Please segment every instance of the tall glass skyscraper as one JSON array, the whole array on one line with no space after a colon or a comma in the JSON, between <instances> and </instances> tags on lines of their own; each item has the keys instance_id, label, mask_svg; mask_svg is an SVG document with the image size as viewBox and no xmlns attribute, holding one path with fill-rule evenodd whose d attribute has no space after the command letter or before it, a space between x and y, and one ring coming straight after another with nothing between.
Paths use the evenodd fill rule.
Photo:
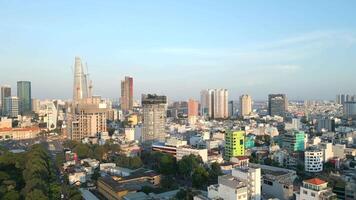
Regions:
<instances>
[{"instance_id":1,"label":"tall glass skyscraper","mask_svg":"<svg viewBox=\"0 0 356 200\"><path fill-rule=\"evenodd\" d=\"M31 89L31 82L29 81L18 81L17 84L17 94L19 101L19 110L21 115L24 115L31 114L32 110Z\"/></svg>"}]
</instances>

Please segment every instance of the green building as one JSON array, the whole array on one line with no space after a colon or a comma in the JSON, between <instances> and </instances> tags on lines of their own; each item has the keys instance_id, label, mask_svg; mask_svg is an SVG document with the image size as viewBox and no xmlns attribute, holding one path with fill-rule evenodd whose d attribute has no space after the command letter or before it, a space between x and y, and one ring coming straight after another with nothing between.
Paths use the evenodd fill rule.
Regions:
<instances>
[{"instance_id":1,"label":"green building","mask_svg":"<svg viewBox=\"0 0 356 200\"><path fill-rule=\"evenodd\" d=\"M245 146L244 142L245 138L245 132L243 131L230 131L225 134L225 146L224 159L228 161L229 161L231 157L239 156L243 156L245 153Z\"/></svg>"},{"instance_id":2,"label":"green building","mask_svg":"<svg viewBox=\"0 0 356 200\"><path fill-rule=\"evenodd\" d=\"M17 95L19 99L19 110L21 115L24 115L31 114L32 110L32 106L31 91L31 82L27 81L18 81L17 84Z\"/></svg>"},{"instance_id":3,"label":"green building","mask_svg":"<svg viewBox=\"0 0 356 200\"><path fill-rule=\"evenodd\" d=\"M294 130L290 131L289 131L281 136L280 145L285 149L286 149L291 152L300 151L304 151L305 149L305 142L306 136L304 131Z\"/></svg>"},{"instance_id":4,"label":"green building","mask_svg":"<svg viewBox=\"0 0 356 200\"><path fill-rule=\"evenodd\" d=\"M255 147L255 140L256 136L254 135L249 134L249 135L246 136L245 141L245 148L248 149Z\"/></svg>"}]
</instances>

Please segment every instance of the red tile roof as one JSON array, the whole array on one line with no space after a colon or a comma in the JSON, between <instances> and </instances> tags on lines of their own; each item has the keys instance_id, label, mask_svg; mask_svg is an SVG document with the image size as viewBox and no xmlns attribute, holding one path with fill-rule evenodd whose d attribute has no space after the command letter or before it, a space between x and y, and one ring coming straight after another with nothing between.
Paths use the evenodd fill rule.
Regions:
<instances>
[{"instance_id":1,"label":"red tile roof","mask_svg":"<svg viewBox=\"0 0 356 200\"><path fill-rule=\"evenodd\" d=\"M318 178L314 178L306 180L304 182L315 185L319 185L327 183L327 182Z\"/></svg>"}]
</instances>

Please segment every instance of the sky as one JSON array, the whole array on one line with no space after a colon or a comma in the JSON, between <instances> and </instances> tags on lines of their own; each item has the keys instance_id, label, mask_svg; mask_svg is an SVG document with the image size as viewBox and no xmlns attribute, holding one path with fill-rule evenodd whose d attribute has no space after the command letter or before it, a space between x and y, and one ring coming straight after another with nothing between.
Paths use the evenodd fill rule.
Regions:
<instances>
[{"instance_id":1,"label":"sky","mask_svg":"<svg viewBox=\"0 0 356 200\"><path fill-rule=\"evenodd\" d=\"M126 75L134 77L135 98L139 98L142 93L154 93L167 95L170 100L199 99L200 90L208 88L228 88L230 99L237 99L242 94L250 94L255 100L266 100L269 93L286 93L289 99L334 99L337 93L356 93L356 1L350 0L341 1L309 0L294 1L276 0L272 1L206 0L187 0L119 1L65 0L57 1L39 0L35 1L4 0L0 2L0 85L11 85L15 96L16 80L28 80L32 82L32 97L42 99L53 98L70 99L72 95L74 56L80 56L87 64L90 76L94 84L94 93L108 98L120 98L120 82Z\"/></svg>"}]
</instances>

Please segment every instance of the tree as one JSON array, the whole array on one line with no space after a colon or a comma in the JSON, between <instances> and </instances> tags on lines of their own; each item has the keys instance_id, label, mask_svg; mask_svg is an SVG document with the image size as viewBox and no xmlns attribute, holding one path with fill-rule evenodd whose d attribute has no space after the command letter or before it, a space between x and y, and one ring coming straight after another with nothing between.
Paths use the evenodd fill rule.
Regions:
<instances>
[{"instance_id":1,"label":"tree","mask_svg":"<svg viewBox=\"0 0 356 200\"><path fill-rule=\"evenodd\" d=\"M77 146L74 146L76 147L72 150L77 153L78 158L83 159L88 157L89 147L87 144L83 144L82 143L78 144Z\"/></svg>"},{"instance_id":2,"label":"tree","mask_svg":"<svg viewBox=\"0 0 356 200\"><path fill-rule=\"evenodd\" d=\"M187 156L183 156L183 157L178 163L178 172L184 176L186 178L187 178L191 177L193 170L199 166L203 164L202 160L200 156L196 156L192 154L191 154Z\"/></svg>"},{"instance_id":3,"label":"tree","mask_svg":"<svg viewBox=\"0 0 356 200\"><path fill-rule=\"evenodd\" d=\"M20 194L16 191L12 190L6 193L5 194L1 199L2 200L19 200L20 198Z\"/></svg>"},{"instance_id":4,"label":"tree","mask_svg":"<svg viewBox=\"0 0 356 200\"><path fill-rule=\"evenodd\" d=\"M221 176L223 174L221 168L219 164L215 162L216 163L212 163L209 170L209 183L212 184L216 184L218 181L218 176Z\"/></svg>"},{"instance_id":5,"label":"tree","mask_svg":"<svg viewBox=\"0 0 356 200\"><path fill-rule=\"evenodd\" d=\"M142 162L140 157L136 156L131 158L130 157L129 164L130 168L133 169L137 169L141 167L142 167Z\"/></svg>"},{"instance_id":6,"label":"tree","mask_svg":"<svg viewBox=\"0 0 356 200\"><path fill-rule=\"evenodd\" d=\"M35 189L34 190L29 192L29 193L26 194L25 200L48 200L48 197L45 196L41 190Z\"/></svg>"},{"instance_id":7,"label":"tree","mask_svg":"<svg viewBox=\"0 0 356 200\"><path fill-rule=\"evenodd\" d=\"M206 186L208 182L209 178L209 174L205 168L201 166L198 166L194 171L192 177L192 181L193 187L197 188L198 189L206 189Z\"/></svg>"},{"instance_id":8,"label":"tree","mask_svg":"<svg viewBox=\"0 0 356 200\"><path fill-rule=\"evenodd\" d=\"M174 175L176 172L176 162L174 157L168 154L163 154L159 161L159 172L166 175Z\"/></svg>"}]
</instances>

